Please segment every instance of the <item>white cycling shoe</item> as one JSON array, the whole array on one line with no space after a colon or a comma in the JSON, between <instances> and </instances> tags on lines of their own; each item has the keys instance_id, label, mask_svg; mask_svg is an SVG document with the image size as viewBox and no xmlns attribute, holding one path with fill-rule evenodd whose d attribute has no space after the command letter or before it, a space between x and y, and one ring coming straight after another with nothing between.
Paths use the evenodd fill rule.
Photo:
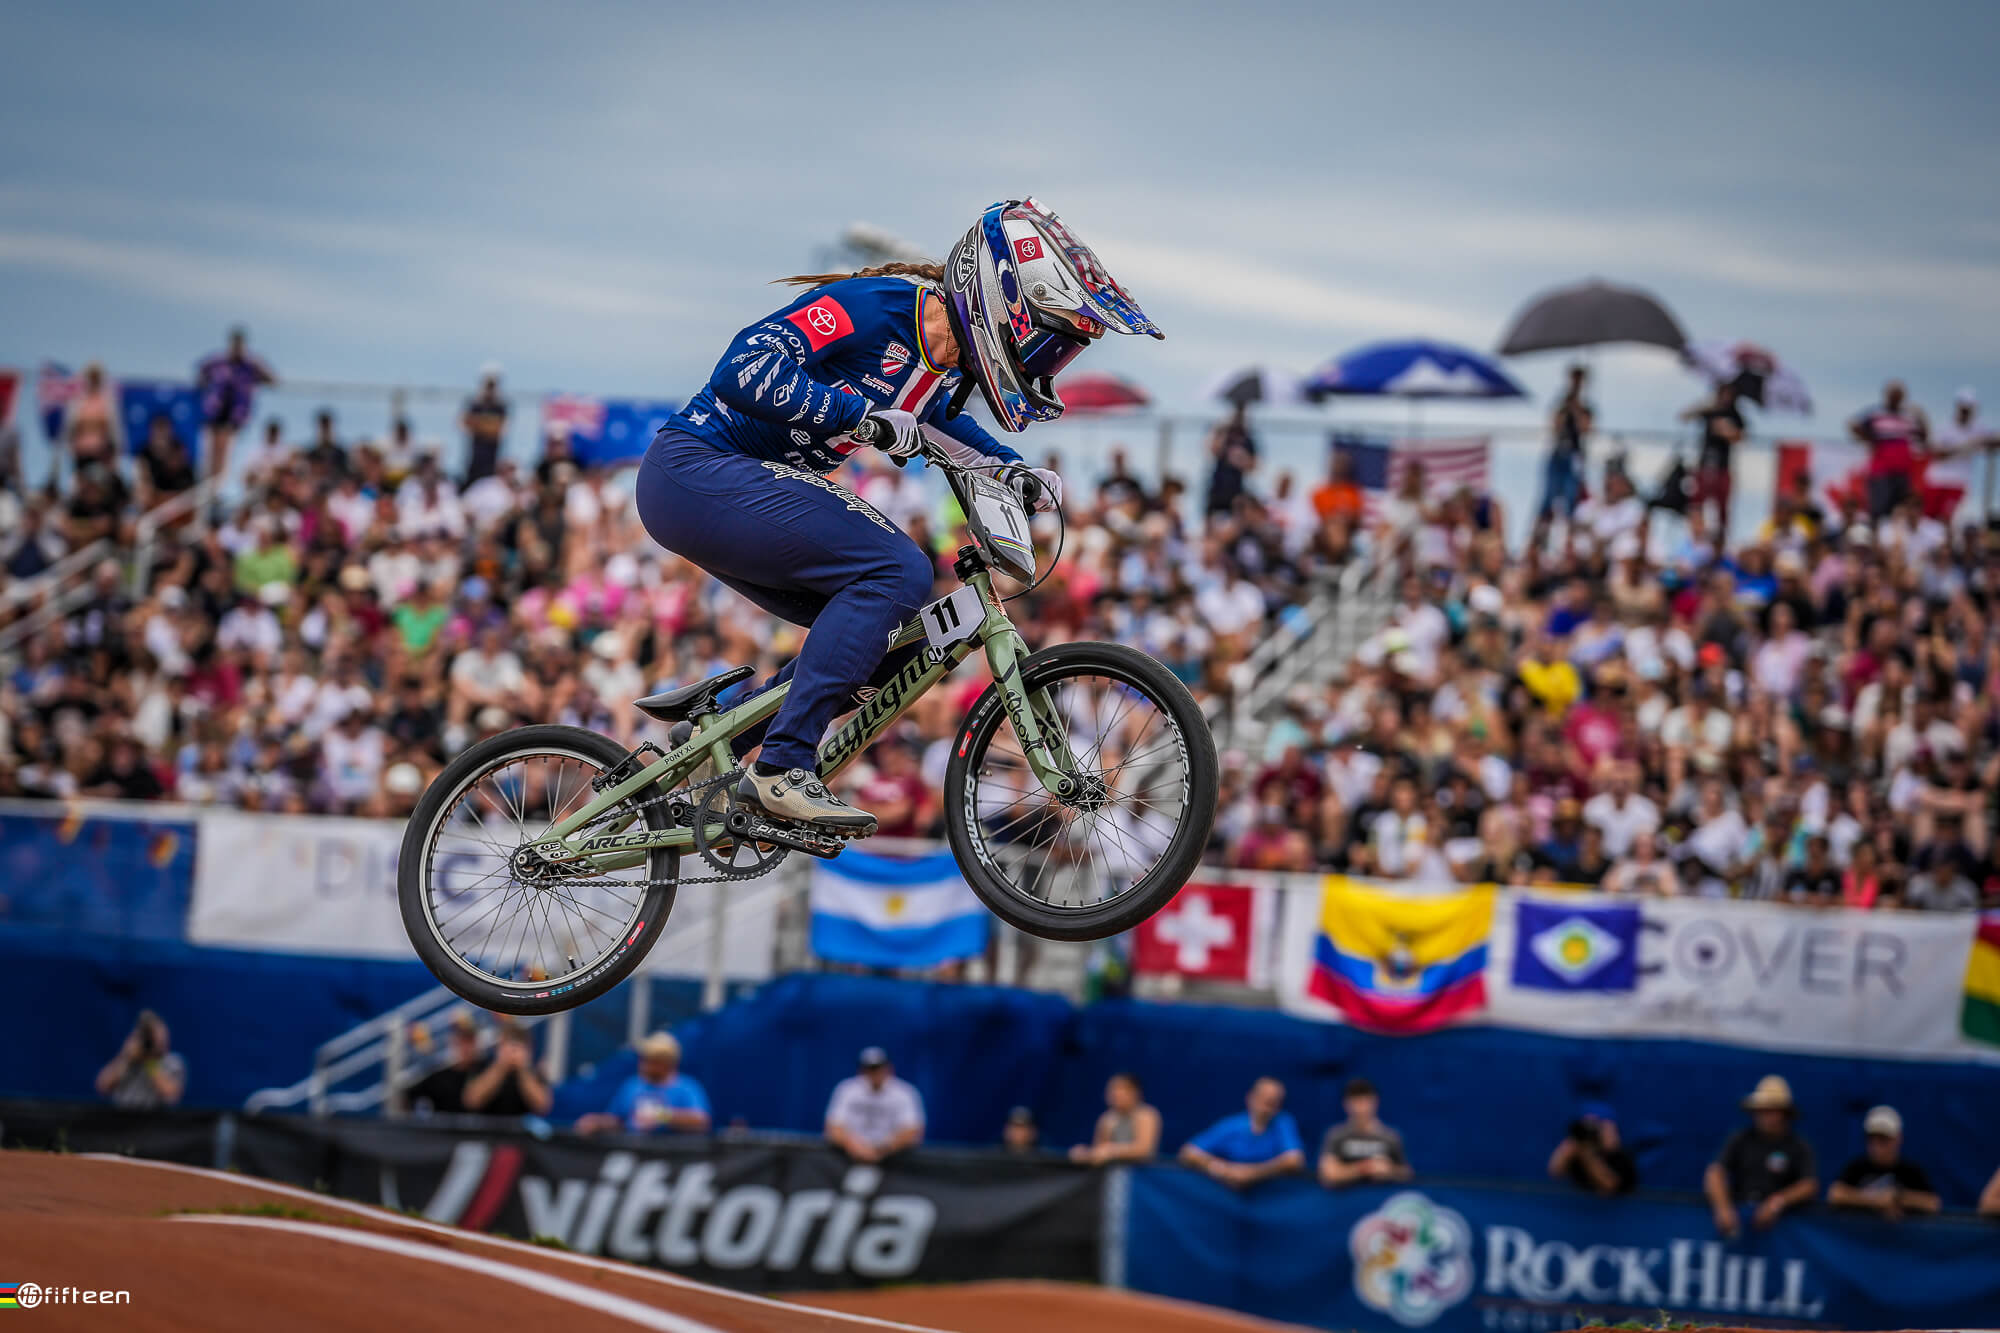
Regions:
<instances>
[{"instance_id":1,"label":"white cycling shoe","mask_svg":"<svg viewBox=\"0 0 2000 1333\"><path fill-rule=\"evenodd\" d=\"M845 836L865 836L874 832L878 821L873 814L851 806L831 793L816 773L802 768L793 768L777 774L763 775L753 769L742 778L737 787L739 799L773 816Z\"/></svg>"}]
</instances>

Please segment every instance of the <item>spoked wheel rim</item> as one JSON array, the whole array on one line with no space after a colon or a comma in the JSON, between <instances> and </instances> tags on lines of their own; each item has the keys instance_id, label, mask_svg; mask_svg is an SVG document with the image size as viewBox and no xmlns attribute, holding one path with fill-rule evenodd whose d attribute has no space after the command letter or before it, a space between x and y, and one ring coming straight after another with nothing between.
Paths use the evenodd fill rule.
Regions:
<instances>
[{"instance_id":1,"label":"spoked wheel rim","mask_svg":"<svg viewBox=\"0 0 2000 1333\"><path fill-rule=\"evenodd\" d=\"M604 764L578 751L553 746L505 755L463 779L440 806L424 841L424 914L436 944L465 971L495 986L520 990L566 989L616 955L640 926L649 889L645 865L615 872L570 874L538 864L519 850L546 835L550 827L597 796L590 781L604 771ZM612 830L640 819L635 811L629 820L599 821Z\"/></svg>"},{"instance_id":2,"label":"spoked wheel rim","mask_svg":"<svg viewBox=\"0 0 2000 1333\"><path fill-rule=\"evenodd\" d=\"M976 742L982 748L966 775L970 832L981 861L1013 894L1056 912L1092 913L1144 889L1173 853L1176 833L1190 812L1193 774L1187 741L1167 707L1142 684L1113 667L1068 667L1039 679L1029 694L1039 718L1058 720L1078 765L1079 791L1062 799L1047 792L1031 771L1014 730L996 713Z\"/></svg>"}]
</instances>

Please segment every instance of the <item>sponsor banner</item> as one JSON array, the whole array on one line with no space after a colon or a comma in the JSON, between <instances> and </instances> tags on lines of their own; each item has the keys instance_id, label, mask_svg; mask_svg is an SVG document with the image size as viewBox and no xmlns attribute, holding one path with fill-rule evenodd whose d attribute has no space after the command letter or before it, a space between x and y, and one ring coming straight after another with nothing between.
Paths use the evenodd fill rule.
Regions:
<instances>
[{"instance_id":1,"label":"sponsor banner","mask_svg":"<svg viewBox=\"0 0 2000 1333\"><path fill-rule=\"evenodd\" d=\"M0 817L0 924L53 928L69 933L151 940L181 939L196 859L196 825L192 820L148 818L114 814L110 805L10 802Z\"/></svg>"},{"instance_id":2,"label":"sponsor banner","mask_svg":"<svg viewBox=\"0 0 2000 1333\"><path fill-rule=\"evenodd\" d=\"M1134 970L1143 974L1174 974L1205 980L1260 987L1269 986L1271 924L1275 909L1274 890L1233 885L1193 883L1184 887L1168 905L1135 929L1132 959Z\"/></svg>"},{"instance_id":3,"label":"sponsor banner","mask_svg":"<svg viewBox=\"0 0 2000 1333\"><path fill-rule=\"evenodd\" d=\"M1546 899L1514 894L1511 906L1496 915L1487 1021L1513 1027L1580 1035L1676 1037L1798 1052L1953 1060L2000 1055L2000 1048L1969 1040L1960 1030L1963 985L1977 917L1971 914L1874 912L1687 898L1622 901L1597 894Z\"/></svg>"},{"instance_id":4,"label":"sponsor banner","mask_svg":"<svg viewBox=\"0 0 2000 1333\"><path fill-rule=\"evenodd\" d=\"M1987 955L1974 950L1979 917L1964 913L1870 912L1692 898L1625 898L1593 893L1545 893L1503 889L1496 891L1479 971L1484 1006L1456 1009L1453 1021L1580 1036L1684 1038L1771 1050L1929 1060L2000 1060L2000 1028L1988 1027L1987 991L2000 998L2000 980L1989 981ZM1428 975L1442 994L1455 979L1435 970L1447 954L1415 926L1387 914L1327 916L1330 900L1293 882L1282 911L1277 988L1281 1006L1298 1015L1392 1031L1422 1030L1385 1024L1377 1012L1354 1007L1369 996L1358 984L1421 991ZM1393 889L1369 891L1384 900L1439 904L1451 896Z\"/></svg>"},{"instance_id":5,"label":"sponsor banner","mask_svg":"<svg viewBox=\"0 0 2000 1333\"><path fill-rule=\"evenodd\" d=\"M342 1197L416 1211L435 1221L519 1237L554 1238L576 1252L628 1259L741 1289L798 1289L1004 1277L1091 1280L1098 1275L1102 1175L1055 1161L1025 1161L996 1154L917 1150L878 1165L856 1164L819 1144L664 1139L604 1141L473 1132L419 1124L246 1118L236 1127L235 1163L255 1175L324 1187Z\"/></svg>"},{"instance_id":6,"label":"sponsor banner","mask_svg":"<svg viewBox=\"0 0 2000 1333\"><path fill-rule=\"evenodd\" d=\"M215 812L200 815L186 938L195 945L407 961L413 956L397 902L397 869L404 826L400 821ZM654 975L699 977L707 973L710 925L722 889L732 894L724 915L724 974L732 979L764 979L771 971L776 914L753 900L772 889L762 880L691 888L679 894L667 928L642 967Z\"/></svg>"},{"instance_id":7,"label":"sponsor banner","mask_svg":"<svg viewBox=\"0 0 2000 1333\"><path fill-rule=\"evenodd\" d=\"M1738 1241L1720 1240L1705 1204L1671 1198L1602 1199L1577 1192L1495 1187L1366 1187L1331 1192L1299 1180L1277 1181L1242 1193L1172 1166L1133 1169L1122 1253L1125 1284L1138 1290L1229 1307L1268 1318L1333 1329L1428 1329L1443 1333L1544 1333L1585 1325L1668 1319L1709 1324L1841 1328L1963 1327L1989 1323L2000 1302L2000 1257L1990 1225L1967 1219L1886 1220L1821 1212L1790 1214L1768 1231L1745 1225Z\"/></svg>"},{"instance_id":8,"label":"sponsor banner","mask_svg":"<svg viewBox=\"0 0 2000 1333\"><path fill-rule=\"evenodd\" d=\"M407 958L411 952L396 902L396 867L403 825L389 821L217 811L202 814L187 939L200 945L314 954Z\"/></svg>"}]
</instances>

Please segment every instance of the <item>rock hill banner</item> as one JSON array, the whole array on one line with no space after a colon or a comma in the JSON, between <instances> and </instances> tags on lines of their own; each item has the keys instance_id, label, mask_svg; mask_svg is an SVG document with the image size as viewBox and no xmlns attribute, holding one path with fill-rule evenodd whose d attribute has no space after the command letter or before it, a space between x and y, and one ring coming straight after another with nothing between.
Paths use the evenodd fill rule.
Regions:
<instances>
[{"instance_id":1,"label":"rock hill banner","mask_svg":"<svg viewBox=\"0 0 2000 1333\"><path fill-rule=\"evenodd\" d=\"M1570 1190L1484 1186L1367 1186L1332 1192L1302 1180L1279 1180L1242 1192L1173 1166L1132 1169L1123 1228L1113 1225L1124 1286L1227 1307L1271 1319L1331 1329L1433 1330L1437 1333L1536 1333L1629 1320L1827 1329L1989 1327L2000 1304L2000 1251L1991 1225L1967 1218L1899 1222L1815 1210L1788 1216L1768 1231L1747 1227L1735 1242L1720 1239L1705 1204L1657 1197L1601 1199Z\"/></svg>"},{"instance_id":2,"label":"rock hill banner","mask_svg":"<svg viewBox=\"0 0 2000 1333\"><path fill-rule=\"evenodd\" d=\"M1470 979L1463 963L1448 981L1461 989L1440 1022L1476 1023L1581 1036L1672 1037L1804 1053L2000 1061L2000 925L1971 913L1872 912L1692 898L1662 899L1490 889L1490 928L1477 942L1478 974ZM1475 931L1464 913L1474 891L1362 887L1334 876L1314 892L1288 891L1281 925L1278 988L1281 1005L1298 1015L1392 1031L1420 1031L1438 1024L1387 1026L1359 1009L1329 983L1329 955L1345 974L1408 990L1439 969L1444 958L1413 925L1425 914L1457 923L1454 959L1470 959Z\"/></svg>"}]
</instances>

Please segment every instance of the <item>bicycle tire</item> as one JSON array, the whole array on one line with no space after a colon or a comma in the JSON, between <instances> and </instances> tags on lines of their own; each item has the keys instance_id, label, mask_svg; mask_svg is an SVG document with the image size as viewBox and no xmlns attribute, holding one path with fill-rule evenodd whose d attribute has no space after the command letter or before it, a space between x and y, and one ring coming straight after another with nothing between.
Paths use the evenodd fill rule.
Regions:
<instances>
[{"instance_id":1,"label":"bicycle tire","mask_svg":"<svg viewBox=\"0 0 2000 1333\"><path fill-rule=\"evenodd\" d=\"M458 755L424 791L406 826L398 863L398 895L403 924L416 953L440 983L471 1003L495 1012L524 1016L549 1014L577 1007L610 991L633 972L658 940L671 913L677 890L679 855L659 848L649 853L646 874L651 883L641 899L637 928L622 933L615 949L596 961L586 976L554 986L536 981L505 982L465 966L440 940L430 909L428 849L436 837L442 815L485 774L495 771L508 758L554 755L573 758L607 771L625 759L627 752L615 742L593 731L562 725L535 725L513 729L477 743ZM672 827L661 804L653 804L638 811L649 830Z\"/></svg>"},{"instance_id":2,"label":"bicycle tire","mask_svg":"<svg viewBox=\"0 0 2000 1333\"><path fill-rule=\"evenodd\" d=\"M997 874L982 854L984 835L976 829L977 779L989 745L1008 719L999 687L990 685L970 709L948 763L944 790L948 841L970 888L997 917L1028 934L1055 941L1090 941L1133 929L1171 901L1193 873L1207 844L1216 813L1220 775L1213 737L1195 701L1181 681L1153 658L1125 645L1097 641L1056 645L1028 656L1022 665L1022 685L1031 693L1069 675L1097 675L1135 687L1171 721L1181 742L1187 771L1185 811L1159 861L1134 886L1106 902L1078 907L1055 907L1027 896Z\"/></svg>"}]
</instances>

